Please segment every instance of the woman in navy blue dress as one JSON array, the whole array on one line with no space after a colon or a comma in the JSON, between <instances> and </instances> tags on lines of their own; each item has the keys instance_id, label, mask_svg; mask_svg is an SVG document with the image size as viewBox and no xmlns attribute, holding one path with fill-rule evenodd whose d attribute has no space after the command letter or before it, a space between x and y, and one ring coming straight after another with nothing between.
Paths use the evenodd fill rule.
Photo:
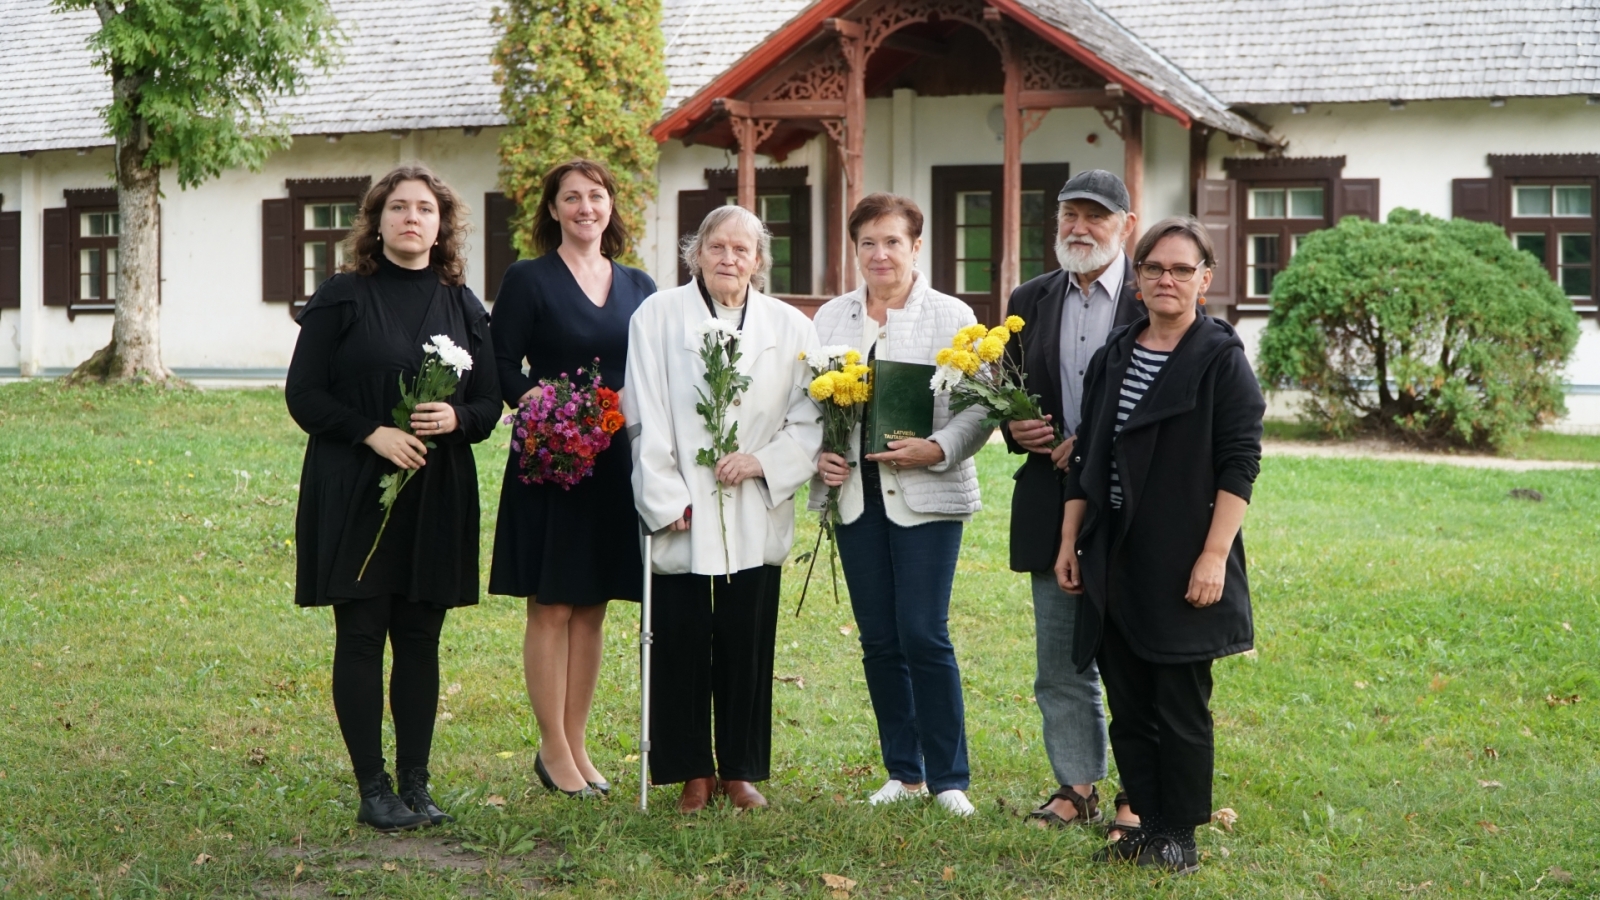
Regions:
<instances>
[{"instance_id":1,"label":"woman in navy blue dress","mask_svg":"<svg viewBox=\"0 0 1600 900\"><path fill-rule=\"evenodd\" d=\"M508 458L497 519L489 593L528 598L524 658L526 686L542 739L534 768L544 786L576 797L609 792L609 783L587 756L584 735L601 663L603 622L610 599L639 600L642 573L636 514L631 491L631 449L624 429L597 458L592 474L567 490L556 484L524 484L518 453ZM613 261L628 247L629 236L612 211L617 186L611 174L598 161L574 160L556 167L545 178L533 232L542 257L514 263L505 274L493 311L493 337L503 399L514 409L542 378L576 379L598 359L603 385L623 391L629 322L636 308L657 289L648 274Z\"/></svg>"}]
</instances>

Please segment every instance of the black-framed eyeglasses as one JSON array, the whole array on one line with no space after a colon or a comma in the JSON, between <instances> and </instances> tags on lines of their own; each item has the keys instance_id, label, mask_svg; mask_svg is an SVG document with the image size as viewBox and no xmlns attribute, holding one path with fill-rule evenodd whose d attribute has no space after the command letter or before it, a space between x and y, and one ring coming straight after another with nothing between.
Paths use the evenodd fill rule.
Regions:
<instances>
[{"instance_id":1,"label":"black-framed eyeglasses","mask_svg":"<svg viewBox=\"0 0 1600 900\"><path fill-rule=\"evenodd\" d=\"M1151 281L1157 281L1165 274L1170 274L1175 282L1189 282L1200 268L1194 266L1182 265L1167 267L1152 263L1142 263L1137 266L1136 270L1139 276Z\"/></svg>"}]
</instances>

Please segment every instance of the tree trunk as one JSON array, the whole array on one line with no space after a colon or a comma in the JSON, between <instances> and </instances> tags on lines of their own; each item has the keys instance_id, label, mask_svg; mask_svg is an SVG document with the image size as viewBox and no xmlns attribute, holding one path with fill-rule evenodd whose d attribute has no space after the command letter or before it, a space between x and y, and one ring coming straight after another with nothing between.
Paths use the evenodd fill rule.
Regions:
<instances>
[{"instance_id":1,"label":"tree trunk","mask_svg":"<svg viewBox=\"0 0 1600 900\"><path fill-rule=\"evenodd\" d=\"M112 342L78 366L68 379L73 382L165 382L172 376L161 360L159 309L159 234L158 203L160 170L145 165L147 146L142 125L135 129L136 137L117 144L117 177L121 228L117 255L116 298Z\"/></svg>"}]
</instances>

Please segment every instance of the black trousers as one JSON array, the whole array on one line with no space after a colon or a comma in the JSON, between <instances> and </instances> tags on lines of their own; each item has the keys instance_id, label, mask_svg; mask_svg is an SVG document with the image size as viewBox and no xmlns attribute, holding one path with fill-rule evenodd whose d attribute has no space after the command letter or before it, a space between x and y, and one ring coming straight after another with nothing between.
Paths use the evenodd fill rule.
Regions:
<instances>
[{"instance_id":1,"label":"black trousers","mask_svg":"<svg viewBox=\"0 0 1600 900\"><path fill-rule=\"evenodd\" d=\"M1112 617L1108 615L1097 660L1111 716L1108 733L1121 780L1135 814L1174 828L1197 826L1209 822L1214 765L1214 735L1209 703L1213 685L1210 661L1168 665L1152 663L1135 656Z\"/></svg>"},{"instance_id":2,"label":"black trousers","mask_svg":"<svg viewBox=\"0 0 1600 900\"><path fill-rule=\"evenodd\" d=\"M336 637L332 683L335 710L358 782L376 775L386 769L382 750L383 662L386 642L393 647L389 692L396 737L396 769L427 767L439 694L438 644L447 611L398 596L345 601L334 606Z\"/></svg>"},{"instance_id":3,"label":"black trousers","mask_svg":"<svg viewBox=\"0 0 1600 900\"><path fill-rule=\"evenodd\" d=\"M670 784L719 774L725 780L761 781L770 777L772 680L781 568L766 565L734 573L731 579L693 574L653 576L653 652L650 676L652 693L650 770L653 784ZM713 752L713 707L715 743Z\"/></svg>"}]
</instances>

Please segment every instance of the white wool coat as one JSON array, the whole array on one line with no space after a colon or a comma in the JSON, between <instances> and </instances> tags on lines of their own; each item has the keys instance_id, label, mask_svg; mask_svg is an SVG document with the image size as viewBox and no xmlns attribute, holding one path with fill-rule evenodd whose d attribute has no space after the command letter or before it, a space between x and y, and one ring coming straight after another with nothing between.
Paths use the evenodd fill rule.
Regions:
<instances>
[{"instance_id":1,"label":"white wool coat","mask_svg":"<svg viewBox=\"0 0 1600 900\"><path fill-rule=\"evenodd\" d=\"M897 469L895 474L908 508L917 513L964 517L981 509L979 486L973 456L981 450L994 429L981 426L987 410L975 406L951 416L948 393L935 396L931 440L941 445L946 458L934 466ZM956 332L977 321L969 305L959 299L933 290L919 271L904 308L887 312L887 338L877 341L876 359L933 365L938 349L949 346ZM866 314L864 287L825 303L816 313L815 323L822 345L860 346ZM864 510L863 478L857 465L840 491L840 518L847 523L856 520ZM827 488L819 474L811 484L809 508L821 511ZM858 425L846 457L853 463L858 461L860 446Z\"/></svg>"},{"instance_id":2,"label":"white wool coat","mask_svg":"<svg viewBox=\"0 0 1600 900\"><path fill-rule=\"evenodd\" d=\"M696 451L711 445L711 436L695 406L705 385L699 328L711 315L694 281L647 297L631 319L623 409L630 428L639 427L632 441L633 461L632 485L637 511L653 535L652 569L659 574L726 574L714 470L695 464ZM732 410L740 450L760 460L765 476L746 480L738 486L721 486L731 572L784 562L794 537L794 493L814 475L822 437L820 414L807 392L811 373L800 354L813 355L819 346L811 321L802 312L775 298L750 289L736 368L752 380ZM688 532L662 531L682 516L687 506L694 511Z\"/></svg>"}]
</instances>

